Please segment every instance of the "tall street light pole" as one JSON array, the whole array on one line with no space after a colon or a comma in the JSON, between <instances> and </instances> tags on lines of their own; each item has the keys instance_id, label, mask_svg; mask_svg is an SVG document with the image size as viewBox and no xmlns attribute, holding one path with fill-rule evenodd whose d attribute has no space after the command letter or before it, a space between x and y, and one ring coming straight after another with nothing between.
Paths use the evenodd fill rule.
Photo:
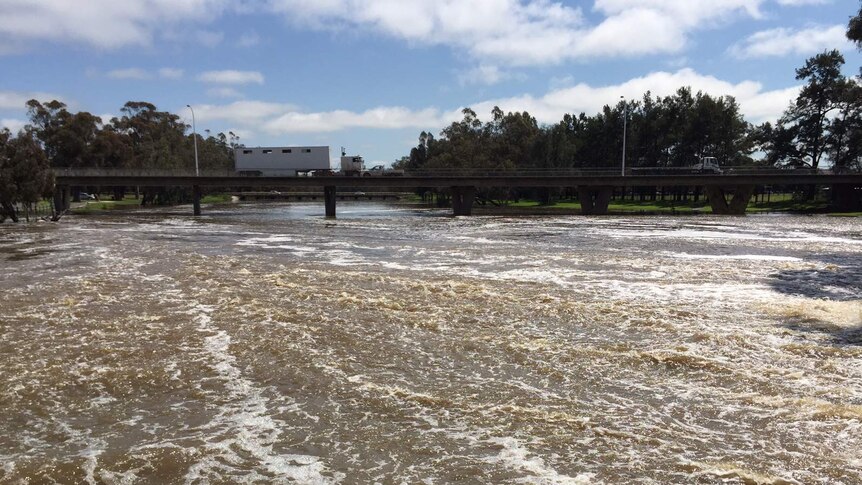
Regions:
<instances>
[{"instance_id":1,"label":"tall street light pole","mask_svg":"<svg viewBox=\"0 0 862 485\"><path fill-rule=\"evenodd\" d=\"M625 176L626 147L627 118L627 103L624 96L619 97L623 100L624 106L624 122L623 133L622 148L621 171L621 176Z\"/></svg>"},{"instance_id":2,"label":"tall street light pole","mask_svg":"<svg viewBox=\"0 0 862 485\"><path fill-rule=\"evenodd\" d=\"M199 176L199 166L198 157L197 140L195 122L195 116L193 108L187 104L187 107L191 110L193 122L193 134L194 148L195 162L196 176Z\"/></svg>"}]
</instances>

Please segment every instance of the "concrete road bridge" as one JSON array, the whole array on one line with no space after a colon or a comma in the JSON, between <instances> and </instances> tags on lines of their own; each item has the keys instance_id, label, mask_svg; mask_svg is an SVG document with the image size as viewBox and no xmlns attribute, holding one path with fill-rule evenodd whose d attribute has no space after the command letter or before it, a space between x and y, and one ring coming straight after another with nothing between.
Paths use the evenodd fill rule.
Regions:
<instances>
[{"instance_id":1,"label":"concrete road bridge","mask_svg":"<svg viewBox=\"0 0 862 485\"><path fill-rule=\"evenodd\" d=\"M194 214L200 215L200 196L202 187L228 190L295 189L316 190L324 196L326 217L335 217L338 188L360 189L371 188L393 191L421 188L443 188L451 190L453 215L470 215L477 189L491 187L550 188L576 188L583 214L594 215L606 214L614 187L703 187L715 214L742 215L757 185L815 185L831 187L833 201L839 210L859 210L862 203L862 173L820 173L802 170L742 169L720 174L698 174L685 170L662 169L662 173L646 174L633 171L624 175L603 170L526 170L506 172L446 171L408 173L403 176L354 177L335 175L285 177L241 176L231 172L203 172L199 175L185 172L77 169L55 171L55 208L59 211L68 210L73 187L191 187L195 193Z\"/></svg>"}]
</instances>

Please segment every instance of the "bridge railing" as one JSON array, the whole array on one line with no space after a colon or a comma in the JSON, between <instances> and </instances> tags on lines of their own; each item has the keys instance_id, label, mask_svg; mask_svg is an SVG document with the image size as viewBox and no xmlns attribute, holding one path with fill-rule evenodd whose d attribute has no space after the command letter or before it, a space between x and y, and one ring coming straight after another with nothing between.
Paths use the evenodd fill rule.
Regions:
<instances>
[{"instance_id":1,"label":"bridge railing","mask_svg":"<svg viewBox=\"0 0 862 485\"><path fill-rule=\"evenodd\" d=\"M507 170L495 169L447 169L427 169L408 171L399 175L409 177L564 177L617 176L621 175L620 168L523 168ZM753 166L739 166L735 167L724 167L717 173L684 167L632 167L626 169L626 176L677 175L714 175L718 176L749 175L811 175L818 174L827 175L835 173L847 174L861 172L844 169L840 171L817 169L788 169ZM196 177L196 171L184 169L125 169L103 168L55 168L54 173L58 176L81 177ZM244 175L232 170L201 170L199 176L203 177L257 177L254 175ZM316 176L312 173L301 173L298 177Z\"/></svg>"}]
</instances>

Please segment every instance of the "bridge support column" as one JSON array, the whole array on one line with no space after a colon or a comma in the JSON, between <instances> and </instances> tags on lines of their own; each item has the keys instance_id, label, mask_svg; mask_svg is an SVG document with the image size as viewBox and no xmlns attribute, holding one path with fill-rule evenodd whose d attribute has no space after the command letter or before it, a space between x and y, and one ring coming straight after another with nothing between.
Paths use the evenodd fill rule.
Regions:
<instances>
[{"instance_id":1,"label":"bridge support column","mask_svg":"<svg viewBox=\"0 0 862 485\"><path fill-rule=\"evenodd\" d=\"M325 212L326 218L336 218L336 186L324 186L325 208Z\"/></svg>"},{"instance_id":2,"label":"bridge support column","mask_svg":"<svg viewBox=\"0 0 862 485\"><path fill-rule=\"evenodd\" d=\"M841 212L853 212L862 211L862 188L858 189L854 184L836 184L831 187L832 197L832 209Z\"/></svg>"},{"instance_id":3,"label":"bridge support column","mask_svg":"<svg viewBox=\"0 0 862 485\"><path fill-rule=\"evenodd\" d=\"M603 215L607 214L609 203L613 192L613 188L608 186L601 186L597 187L587 186L578 186L578 196L581 207L582 215Z\"/></svg>"},{"instance_id":4,"label":"bridge support column","mask_svg":"<svg viewBox=\"0 0 862 485\"><path fill-rule=\"evenodd\" d=\"M70 209L70 187L59 185L55 187L54 194L54 210L56 214L60 214Z\"/></svg>"},{"instance_id":5,"label":"bridge support column","mask_svg":"<svg viewBox=\"0 0 862 485\"><path fill-rule=\"evenodd\" d=\"M728 190L722 187L716 186L706 186L706 194L708 198L714 214L723 215L744 215L748 204L753 194L755 187L754 185L737 185ZM727 202L727 195L732 195L730 202Z\"/></svg>"},{"instance_id":6,"label":"bridge support column","mask_svg":"<svg viewBox=\"0 0 862 485\"><path fill-rule=\"evenodd\" d=\"M194 216L201 216L202 213L201 208L201 193L200 186L196 185L193 188L193 212Z\"/></svg>"},{"instance_id":7,"label":"bridge support column","mask_svg":"<svg viewBox=\"0 0 862 485\"><path fill-rule=\"evenodd\" d=\"M475 198L476 188L472 186L451 186L452 196L453 215L458 216L471 216L473 203Z\"/></svg>"}]
</instances>

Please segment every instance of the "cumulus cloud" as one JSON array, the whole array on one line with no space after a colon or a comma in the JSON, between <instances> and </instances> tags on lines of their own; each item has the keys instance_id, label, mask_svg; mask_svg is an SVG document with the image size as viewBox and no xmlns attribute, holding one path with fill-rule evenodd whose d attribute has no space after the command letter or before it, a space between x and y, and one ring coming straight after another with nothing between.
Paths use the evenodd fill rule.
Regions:
<instances>
[{"instance_id":1,"label":"cumulus cloud","mask_svg":"<svg viewBox=\"0 0 862 485\"><path fill-rule=\"evenodd\" d=\"M11 133L16 134L26 126L28 122L24 120L16 119L0 119L0 129L7 128Z\"/></svg>"},{"instance_id":2,"label":"cumulus cloud","mask_svg":"<svg viewBox=\"0 0 862 485\"><path fill-rule=\"evenodd\" d=\"M120 80L142 80L151 78L150 73L140 68L126 68L122 69L118 69L109 71L106 74L108 78Z\"/></svg>"},{"instance_id":3,"label":"cumulus cloud","mask_svg":"<svg viewBox=\"0 0 862 485\"><path fill-rule=\"evenodd\" d=\"M202 73L198 76L198 80L206 83L219 84L231 84L236 85L253 83L258 84L264 84L264 77L262 73L255 71L221 70L219 71L209 71Z\"/></svg>"},{"instance_id":4,"label":"cumulus cloud","mask_svg":"<svg viewBox=\"0 0 862 485\"><path fill-rule=\"evenodd\" d=\"M846 25L835 25L833 26L818 26L797 30L782 28L773 29L757 32L729 49L730 54L739 58L754 58L775 57L791 55L805 55L817 53L826 49L843 48L850 45L845 35Z\"/></svg>"},{"instance_id":5,"label":"cumulus cloud","mask_svg":"<svg viewBox=\"0 0 862 485\"><path fill-rule=\"evenodd\" d=\"M241 35L236 44L240 47L251 47L255 46L259 44L261 40L260 36L255 32L248 32Z\"/></svg>"},{"instance_id":6,"label":"cumulus cloud","mask_svg":"<svg viewBox=\"0 0 862 485\"><path fill-rule=\"evenodd\" d=\"M236 101L226 105L203 104L194 106L197 119L201 121L225 121L243 126L251 126L260 125L285 113L296 110L296 106L289 104L258 101Z\"/></svg>"},{"instance_id":7,"label":"cumulus cloud","mask_svg":"<svg viewBox=\"0 0 862 485\"><path fill-rule=\"evenodd\" d=\"M25 40L70 41L88 44L99 48L110 49L134 45L146 45L151 43L155 32L185 22L206 22L222 14L228 6L229 0L137 0L133 1L101 0L73 1L63 0L0 0L0 43Z\"/></svg>"},{"instance_id":8,"label":"cumulus cloud","mask_svg":"<svg viewBox=\"0 0 862 485\"><path fill-rule=\"evenodd\" d=\"M648 90L655 96L671 95L683 86L691 87L693 91L701 91L716 96L733 95L739 103L743 113L749 121L758 122L777 119L799 91L799 86L766 92L760 82L746 81L734 84L714 77L700 74L691 69L682 69L675 72L656 72L615 85L603 86L592 86L582 83L567 87L554 89L539 97L528 95L482 101L471 106L478 113L489 113L495 105L506 111L527 111L543 123L553 123L559 121L564 113L584 113L592 114L600 111L604 105L616 103L621 95L629 99L640 99Z\"/></svg>"},{"instance_id":9,"label":"cumulus cloud","mask_svg":"<svg viewBox=\"0 0 862 485\"><path fill-rule=\"evenodd\" d=\"M184 74L184 69L163 67L159 69L158 73L160 78L166 79L170 79L177 80L182 78Z\"/></svg>"},{"instance_id":10,"label":"cumulus cloud","mask_svg":"<svg viewBox=\"0 0 862 485\"><path fill-rule=\"evenodd\" d=\"M239 98L243 97L242 93L235 89L230 87L216 87L206 90L207 95L212 97L227 98Z\"/></svg>"},{"instance_id":11,"label":"cumulus cloud","mask_svg":"<svg viewBox=\"0 0 862 485\"><path fill-rule=\"evenodd\" d=\"M0 0L0 46L18 45L29 40L83 43L106 49L149 44L157 37L170 41L189 40L212 47L222 42L223 34L200 27L228 13L279 13L299 29L367 31L414 44L449 46L489 65L519 66L557 64L568 61L601 57L680 53L687 47L691 35L698 30L715 27L738 18L761 18L761 8L771 0L594 0L589 17L577 4L551 0L282 0L241 1L237 0L88 0L82 3L63 0ZM239 38L237 46L253 46L261 41L256 32L248 32ZM822 0L777 0L777 4L788 6L817 3Z\"/></svg>"},{"instance_id":12,"label":"cumulus cloud","mask_svg":"<svg viewBox=\"0 0 862 485\"><path fill-rule=\"evenodd\" d=\"M482 64L457 75L460 85L493 85L508 79L523 77L500 69L498 66Z\"/></svg>"},{"instance_id":13,"label":"cumulus cloud","mask_svg":"<svg viewBox=\"0 0 862 485\"><path fill-rule=\"evenodd\" d=\"M825 4L830 2L832 0L777 0L778 4L786 6L799 6L808 5Z\"/></svg>"},{"instance_id":14,"label":"cumulus cloud","mask_svg":"<svg viewBox=\"0 0 862 485\"><path fill-rule=\"evenodd\" d=\"M420 110L413 110L402 107L378 107L361 112L354 112L345 110L305 113L295 111L286 113L264 124L262 129L271 134L302 133L313 133L328 132L354 128L393 129L439 126L444 119L436 108L428 108Z\"/></svg>"},{"instance_id":15,"label":"cumulus cloud","mask_svg":"<svg viewBox=\"0 0 862 485\"><path fill-rule=\"evenodd\" d=\"M57 100L68 103L60 96L54 94L42 92L1 91L0 92L0 110L19 110L23 111L26 107L26 102L31 99L35 99L41 102L45 102L53 100Z\"/></svg>"},{"instance_id":16,"label":"cumulus cloud","mask_svg":"<svg viewBox=\"0 0 862 485\"><path fill-rule=\"evenodd\" d=\"M550 124L558 122L565 113L597 113L607 104L615 104L622 95L629 99L640 99L647 90L655 96L672 95L683 85L716 96L730 95L737 99L746 118L752 122L775 121L801 89L794 87L768 91L759 83L751 81L732 83L688 69L673 72L656 72L618 84L601 86L593 86L583 83L552 88L542 96L526 95L477 101L469 106L487 120L493 107L498 106L505 111L527 111L541 123ZM401 106L381 106L362 111L339 110L325 111L304 111L293 105L258 101L238 101L224 105L203 105L194 107L200 121L223 120L248 133L266 133L273 135L324 133L352 129L401 129L405 128L437 130L452 122L462 118L461 107L442 109L435 107L413 109Z\"/></svg>"},{"instance_id":17,"label":"cumulus cloud","mask_svg":"<svg viewBox=\"0 0 862 485\"><path fill-rule=\"evenodd\" d=\"M515 65L551 64L573 59L582 59L600 56L625 56L677 52L685 48L689 34L698 29L711 27L738 16L761 17L760 7L767 0L714 0L694 2L690 0L595 0L593 9L603 17L598 23L590 23L580 8L548 0L489 0L469 2L460 0L330 0L323 2L309 2L305 0L271 0L271 5L298 24L320 29L359 27L411 42L433 45L444 44L465 50L477 58Z\"/></svg>"}]
</instances>

